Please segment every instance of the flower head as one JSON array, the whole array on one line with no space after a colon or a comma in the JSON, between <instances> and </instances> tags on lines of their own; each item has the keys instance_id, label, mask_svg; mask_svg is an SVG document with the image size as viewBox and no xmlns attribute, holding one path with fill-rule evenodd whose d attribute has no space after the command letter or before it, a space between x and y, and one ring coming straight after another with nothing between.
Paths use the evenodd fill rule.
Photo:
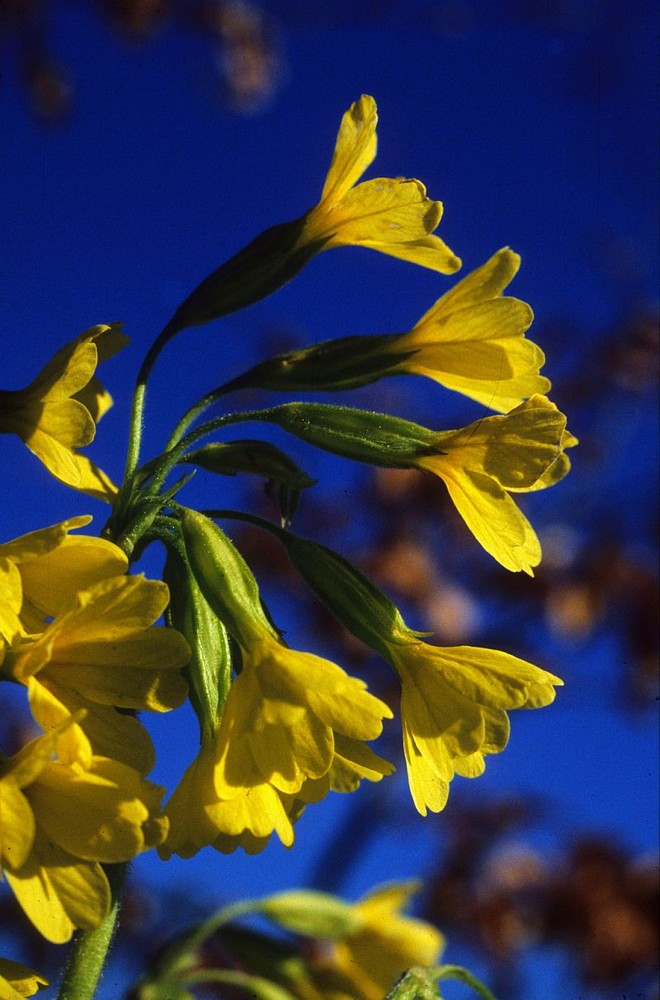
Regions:
<instances>
[{"instance_id":1,"label":"flower head","mask_svg":"<svg viewBox=\"0 0 660 1000\"><path fill-rule=\"evenodd\" d=\"M92 752L113 758L146 773L153 765L153 750L146 732L133 716L116 711L127 708L163 712L178 706L186 698L187 686L179 671L189 658L189 646L176 630L152 625L162 613L169 599L166 584L136 576L112 576L76 593L74 602L48 623L40 635L23 639L6 653L3 669L9 677L27 686L33 714L43 729L49 730L80 709L85 709L85 717L62 736L59 748L76 758Z\"/></svg>"},{"instance_id":2,"label":"flower head","mask_svg":"<svg viewBox=\"0 0 660 1000\"><path fill-rule=\"evenodd\" d=\"M334 732L358 741L374 740L382 731L382 719L392 717L389 707L366 691L364 682L349 676L337 665L312 654L287 649L271 634L263 634L252 646L243 650L243 669L231 686L220 728L219 738L222 749L216 773L216 786L223 798L231 798L265 781L284 794L298 793L306 780L322 777L329 771L334 759Z\"/></svg>"},{"instance_id":3,"label":"flower head","mask_svg":"<svg viewBox=\"0 0 660 1000\"><path fill-rule=\"evenodd\" d=\"M501 295L504 289L518 271L521 258L507 247L496 253L486 264L472 272L447 293L421 318L410 332L393 340L385 352L404 355L396 370L427 376L448 388L463 393L490 408L504 412L511 410L526 398L550 390L550 381L538 373L546 358L540 348L523 336L533 320L532 308L518 299Z\"/></svg>"},{"instance_id":4,"label":"flower head","mask_svg":"<svg viewBox=\"0 0 660 1000\"><path fill-rule=\"evenodd\" d=\"M416 807L423 816L428 809L436 813L445 807L449 791L449 784L455 773L469 778L483 774L485 754L501 752L507 744L509 735L508 710L516 708L536 708L546 706L555 699L555 686L564 683L552 674L512 655L494 650L471 647L436 647L409 637L407 642L389 642L389 659L399 675L402 687L401 708L404 750L411 793Z\"/></svg>"},{"instance_id":5,"label":"flower head","mask_svg":"<svg viewBox=\"0 0 660 1000\"><path fill-rule=\"evenodd\" d=\"M415 883L395 883L374 889L351 907L356 920L356 928L332 944L329 956L320 963L321 969L337 974L353 987L346 994L363 1000L380 1000L392 987L399 977L413 965L435 965L444 946L444 939L439 930L427 922L407 916L401 912L411 897L420 887Z\"/></svg>"},{"instance_id":6,"label":"flower head","mask_svg":"<svg viewBox=\"0 0 660 1000\"><path fill-rule=\"evenodd\" d=\"M482 546L507 569L531 574L541 558L541 546L532 526L509 495L513 492L528 492L549 486L567 474L571 464L563 449L578 443L566 430L566 418L547 397L536 395L506 415L486 417L460 430L438 433L433 446L410 463L441 477L459 513Z\"/></svg>"},{"instance_id":7,"label":"flower head","mask_svg":"<svg viewBox=\"0 0 660 1000\"><path fill-rule=\"evenodd\" d=\"M96 755L83 762L52 759L59 741L75 721L70 717L55 729L25 746L19 753L0 762L0 798L3 820L0 832L0 863L22 908L39 931L51 942L67 941L75 928L89 929L98 925L106 916L110 905L110 890L101 863L124 862L163 841L167 827L158 810L163 791L123 764Z\"/></svg>"},{"instance_id":8,"label":"flower head","mask_svg":"<svg viewBox=\"0 0 660 1000\"><path fill-rule=\"evenodd\" d=\"M379 178L357 183L376 155L377 106L371 96L363 96L343 115L331 163L319 202L302 217L267 229L229 260L205 278L180 306L168 325L165 336L169 338L186 327L205 323L255 302L270 294L290 280L317 254L332 247L351 245L366 247L449 275L460 269L461 261L434 233L442 215L442 203L428 199L425 186L419 180L400 178Z\"/></svg>"},{"instance_id":9,"label":"flower head","mask_svg":"<svg viewBox=\"0 0 660 1000\"><path fill-rule=\"evenodd\" d=\"M324 240L323 248L347 245L364 246L445 273L454 273L460 266L460 261L433 232L442 217L442 203L430 200L422 183L416 180L379 178L356 184L375 158L377 145L376 133L377 117L376 103L372 97L364 95L349 108L342 118L331 163L319 203L307 214L301 239Z\"/></svg>"},{"instance_id":10,"label":"flower head","mask_svg":"<svg viewBox=\"0 0 660 1000\"><path fill-rule=\"evenodd\" d=\"M0 432L17 434L55 477L79 490L103 500L110 501L116 492L116 488L107 475L76 450L92 442L95 434L95 424L112 404L112 399L95 377L97 363L115 354L128 341L117 324L92 327L73 341L58 351L30 385L21 390L0 392Z\"/></svg>"}]
</instances>

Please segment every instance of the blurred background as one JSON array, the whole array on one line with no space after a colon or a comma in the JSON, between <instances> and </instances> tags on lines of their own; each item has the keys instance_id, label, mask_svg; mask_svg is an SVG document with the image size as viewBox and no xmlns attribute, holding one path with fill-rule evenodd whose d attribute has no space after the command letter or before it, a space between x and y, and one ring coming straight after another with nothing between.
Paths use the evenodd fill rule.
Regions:
<instances>
[{"instance_id":1,"label":"blurred background","mask_svg":"<svg viewBox=\"0 0 660 1000\"><path fill-rule=\"evenodd\" d=\"M179 303L203 277L265 227L299 216L319 199L342 112L364 92L379 103L379 153L369 176L418 176L446 207L438 232L464 261L463 275L509 244L524 258L510 293L531 303L537 316L530 337L544 348L555 400L581 442L568 480L520 502L541 536L545 559L533 580L501 570L467 533L439 484L418 474L357 468L271 434L319 484L303 496L293 527L356 560L400 604L411 625L434 631L437 643L501 647L549 669L566 680L553 707L512 715L512 740L477 782L455 779L446 811L422 820L411 805L396 727L379 746L400 768L389 781L314 805L300 820L291 852L274 843L259 857L221 856L208 849L187 862L146 857L134 864L120 939L101 990L104 1000L122 996L159 947L182 927L226 901L304 884L355 898L382 880L420 877L425 887L416 910L448 935L447 961L468 963L503 1000L655 998L657 921L657 547L658 204L656 115L658 14L654 3L581 0L283 0L259 3L210 0L0 0L0 330L4 390L25 386L57 348L94 323L123 321L132 344L100 373L116 400L88 453L118 480L123 466L132 383L144 352ZM217 323L185 332L169 345L157 366L147 404L146 456L158 453L178 415L203 393L270 353L337 336L406 331L455 280L359 249L325 253L275 296ZM383 668L334 624L302 588L274 543L254 530L231 524L230 532L254 569L289 644L333 657L395 705L396 692ZM19 441L2 439L2 540L79 513L93 513L100 532L108 511L53 481ZM443 430L479 418L480 407L420 379L397 378L360 390L341 401L391 412ZM149 722L160 758L153 778L171 790L196 751L196 721L183 710ZM214 480L200 473L185 495L192 506L236 506L276 519L274 503L260 481ZM0 952L52 972L61 962L60 951L31 938L9 892L0 893ZM22 700L2 691L3 750L26 738ZM163 556L154 548L137 568L156 576ZM263 405L279 398L255 391L240 404Z\"/></svg>"}]
</instances>

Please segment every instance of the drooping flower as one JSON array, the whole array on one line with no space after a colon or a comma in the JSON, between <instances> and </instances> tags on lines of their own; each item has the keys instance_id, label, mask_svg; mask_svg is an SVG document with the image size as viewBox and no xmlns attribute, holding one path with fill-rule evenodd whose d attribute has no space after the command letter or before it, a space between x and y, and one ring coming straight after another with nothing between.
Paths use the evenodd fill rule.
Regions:
<instances>
[{"instance_id":1,"label":"drooping flower","mask_svg":"<svg viewBox=\"0 0 660 1000\"><path fill-rule=\"evenodd\" d=\"M186 641L176 630L154 625L168 603L167 585L138 576L111 576L76 594L74 604L53 619L36 638L25 638L5 654L4 673L27 686L33 716L46 731L82 708L87 714L61 737L60 748L76 758L91 752L116 759L146 773L153 765L153 749L145 730L134 717L116 710L125 708L162 712L178 707L186 697L187 686L179 671L191 657Z\"/></svg>"},{"instance_id":2,"label":"drooping flower","mask_svg":"<svg viewBox=\"0 0 660 1000\"><path fill-rule=\"evenodd\" d=\"M535 395L508 414L484 418L459 430L437 434L432 448L415 459L411 464L438 475L444 482L459 513L480 544L507 569L533 574L533 568L541 561L541 547L534 529L509 494L513 492L529 492L552 485L566 475L571 463L563 450L578 442L566 429L566 418L547 397Z\"/></svg>"},{"instance_id":3,"label":"drooping flower","mask_svg":"<svg viewBox=\"0 0 660 1000\"><path fill-rule=\"evenodd\" d=\"M496 253L488 262L468 275L440 299L416 324L410 332L393 340L386 353L405 355L395 370L427 376L446 387L467 395L491 409L507 412L532 395L548 393L551 382L538 373L545 360L542 350L524 336L533 319L532 309L524 302L501 294L518 270L521 258L507 247Z\"/></svg>"},{"instance_id":4,"label":"drooping flower","mask_svg":"<svg viewBox=\"0 0 660 1000\"><path fill-rule=\"evenodd\" d=\"M243 649L243 669L231 686L220 727L219 740L222 749L215 775L216 787L223 798L231 798L265 781L282 793L295 795L309 778L320 778L328 772L333 762L335 746L334 732L358 741L372 740L381 734L383 718L392 718L389 707L366 691L365 683L348 675L337 665L320 657L286 648L267 632Z\"/></svg>"},{"instance_id":5,"label":"drooping flower","mask_svg":"<svg viewBox=\"0 0 660 1000\"><path fill-rule=\"evenodd\" d=\"M438 432L395 416L322 403L294 402L259 411L255 417L275 424L316 446L351 459L382 467L423 469L439 476L444 482L457 509L476 538L493 557L509 570L523 570L531 575L541 556L540 543L531 526L509 495L513 492L530 492L553 485L566 475L571 466L565 450L578 442L566 429L566 418L546 396L534 395L507 414L486 417L458 430Z\"/></svg>"},{"instance_id":6,"label":"drooping flower","mask_svg":"<svg viewBox=\"0 0 660 1000\"><path fill-rule=\"evenodd\" d=\"M390 990L401 975L410 968L417 965L428 966L436 964L444 947L444 939L439 930L428 922L407 916L402 911L413 894L419 890L419 884L410 882L380 886L371 891L351 907L356 920L356 928L332 943L328 955L318 962L314 977L316 981L322 981L324 972L337 975L347 984L347 996L358 997L362 1000L379 1000Z\"/></svg>"},{"instance_id":7,"label":"drooping flower","mask_svg":"<svg viewBox=\"0 0 660 1000\"><path fill-rule=\"evenodd\" d=\"M160 800L164 791L144 779L139 773L113 760L94 755L84 762L53 759L54 750L74 721L71 717L55 729L25 746L20 752L0 762L0 800L3 820L0 829L0 859L5 875L25 913L46 939L58 943L67 941L76 928L90 929L99 925L109 911L110 889L101 863L124 862L163 841L167 824L160 814Z\"/></svg>"},{"instance_id":8,"label":"drooping flower","mask_svg":"<svg viewBox=\"0 0 660 1000\"><path fill-rule=\"evenodd\" d=\"M49 985L48 981L36 972L20 963L0 957L0 1000L22 1000L26 997L33 996L36 992Z\"/></svg>"},{"instance_id":9,"label":"drooping flower","mask_svg":"<svg viewBox=\"0 0 660 1000\"><path fill-rule=\"evenodd\" d=\"M354 102L342 118L331 163L319 203L306 214L302 238L311 241L322 240L325 248L346 245L361 245L445 273L454 273L460 266L460 261L433 232L442 217L442 203L427 199L425 186L416 180L378 178L356 184L376 156L376 142L377 108L372 96L364 95Z\"/></svg>"},{"instance_id":10,"label":"drooping flower","mask_svg":"<svg viewBox=\"0 0 660 1000\"><path fill-rule=\"evenodd\" d=\"M408 636L406 641L391 641L387 644L390 661L399 675L402 687L401 706L404 751L411 793L417 810L425 816L427 808L436 813L445 807L449 791L449 784L455 773L468 777L475 777L483 773L485 766L484 755L504 750L509 738L509 722L506 711L516 708L536 708L546 706L555 699L555 687L564 683L554 675L523 660L501 651L472 647L436 647Z\"/></svg>"},{"instance_id":11,"label":"drooping flower","mask_svg":"<svg viewBox=\"0 0 660 1000\"><path fill-rule=\"evenodd\" d=\"M94 536L69 534L73 530L86 526L92 520L91 516L82 515L26 534L0 545L0 562L5 561L15 581L14 591L21 594L20 603L17 609L20 619L20 627L24 634L41 632L50 619L74 606L77 593L104 579L125 574L129 562L121 549L109 541Z\"/></svg>"},{"instance_id":12,"label":"drooping flower","mask_svg":"<svg viewBox=\"0 0 660 1000\"><path fill-rule=\"evenodd\" d=\"M116 493L116 488L107 475L76 450L93 441L96 422L112 404L112 399L94 376L98 362L112 356L125 345L127 339L117 324L94 326L59 350L31 384L22 390L0 391L0 433L16 433L53 475L65 483L90 495L109 502Z\"/></svg>"},{"instance_id":13,"label":"drooping flower","mask_svg":"<svg viewBox=\"0 0 660 1000\"><path fill-rule=\"evenodd\" d=\"M257 301L274 291L293 278L312 257L323 250L339 246L363 246L445 274L455 273L461 266L460 260L434 232L442 216L443 203L427 198L425 186L419 180L400 178L376 178L358 184L359 179L375 158L377 114L374 98L365 95L351 105L342 118L331 163L319 202L301 218L275 226L263 232L237 254L205 278L181 305L168 325L167 335L171 336L188 326L202 324Z\"/></svg>"}]
</instances>

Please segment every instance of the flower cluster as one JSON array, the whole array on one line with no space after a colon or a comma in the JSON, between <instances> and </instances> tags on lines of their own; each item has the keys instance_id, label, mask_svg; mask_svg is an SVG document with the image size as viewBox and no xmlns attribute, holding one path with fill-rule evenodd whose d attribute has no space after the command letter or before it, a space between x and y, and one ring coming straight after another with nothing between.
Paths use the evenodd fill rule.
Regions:
<instances>
[{"instance_id":1,"label":"flower cluster","mask_svg":"<svg viewBox=\"0 0 660 1000\"><path fill-rule=\"evenodd\" d=\"M395 605L362 573L334 551L294 535L289 527L302 493L316 484L282 449L258 438L235 439L236 423L268 422L324 451L375 466L418 470L440 479L476 542L506 569L531 574L541 560L541 542L512 495L554 486L571 468L566 450L577 443L548 393L543 351L525 335L534 317L528 304L503 293L518 271L520 258L506 247L447 290L410 330L370 336L352 334L267 359L210 391L175 423L163 453L143 460L141 442L148 379L163 346L189 326L206 323L265 298L326 248L363 246L448 276L462 263L435 233L444 209L416 179L360 179L376 156L376 104L364 95L343 116L320 201L296 220L268 229L201 282L177 309L147 352L135 388L124 477L118 486L79 449L87 448L112 400L96 377L96 366L124 345L119 325L94 326L58 351L27 388L0 392L0 431L18 436L57 480L111 507L101 538L78 533L92 518L81 515L0 544L0 680L22 687L35 731L23 745L0 757L0 863L22 909L43 936L57 943L104 923L114 902L106 865L121 865L153 847L164 861L211 846L221 853L262 851L273 834L290 848L297 818L329 793L353 793L363 781L379 782L395 769L373 746L394 709L368 690L365 682L323 656L287 645L252 571L217 520L245 519L276 536L302 577L340 623L379 655L400 682L403 749L413 803L422 815L445 808L452 778L482 775L486 756L503 750L509 738L509 711L550 705L560 678L507 652L468 646L441 649L407 626ZM306 970L304 982L275 976L275 956L264 980L226 979L260 995L291 996L378 999L409 965L436 962L443 942L438 931L399 914L412 888L398 885L378 890L356 905L293 893L251 907L289 930L326 941L321 959ZM458 429L428 428L391 414L296 400L260 410L233 409L208 419L205 411L241 388L299 392L351 390L387 377L420 375L493 411ZM257 475L269 482L281 516L279 524L234 510L195 511L179 501L190 476L180 465L222 476ZM188 699L199 721L200 741L165 805L164 790L146 780L156 760L148 731L138 713L171 712ZM28 969L0 962L0 991L28 995L44 983ZM149 580L128 570L152 542L166 548L163 580Z\"/></svg>"}]
</instances>

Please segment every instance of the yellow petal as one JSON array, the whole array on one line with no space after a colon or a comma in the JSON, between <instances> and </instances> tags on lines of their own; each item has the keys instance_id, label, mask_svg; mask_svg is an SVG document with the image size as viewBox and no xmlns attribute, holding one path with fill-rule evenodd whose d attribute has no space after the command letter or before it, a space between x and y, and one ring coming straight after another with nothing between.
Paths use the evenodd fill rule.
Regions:
<instances>
[{"instance_id":1,"label":"yellow petal","mask_svg":"<svg viewBox=\"0 0 660 1000\"><path fill-rule=\"evenodd\" d=\"M110 889L105 874L99 864L79 861L49 842L45 836L38 836L29 859L17 872L6 870L6 877L21 907L41 935L53 943L63 943L69 940L75 929L88 930L98 926L108 914L111 900Z\"/></svg>"},{"instance_id":2,"label":"yellow petal","mask_svg":"<svg viewBox=\"0 0 660 1000\"><path fill-rule=\"evenodd\" d=\"M38 990L49 985L46 979L20 963L0 957L0 1000L22 1000L22 998L33 996Z\"/></svg>"},{"instance_id":3,"label":"yellow petal","mask_svg":"<svg viewBox=\"0 0 660 1000\"><path fill-rule=\"evenodd\" d=\"M441 473L453 502L470 530L486 551L506 568L512 571L524 571L533 577L533 568L540 563L542 553L539 540L531 525L508 494L489 476L468 470L461 473L452 470Z\"/></svg>"},{"instance_id":4,"label":"yellow petal","mask_svg":"<svg viewBox=\"0 0 660 1000\"><path fill-rule=\"evenodd\" d=\"M32 848L36 831L36 825L33 813L28 801L24 794L13 780L0 775L0 814L2 821L0 828L0 856L2 863L1 867L17 868L24 864Z\"/></svg>"},{"instance_id":5,"label":"yellow petal","mask_svg":"<svg viewBox=\"0 0 660 1000\"><path fill-rule=\"evenodd\" d=\"M364 94L358 101L354 102L342 118L331 163L321 197L322 202L333 203L342 198L359 179L375 158L377 145L376 131L377 121L377 111L374 99Z\"/></svg>"},{"instance_id":6,"label":"yellow petal","mask_svg":"<svg viewBox=\"0 0 660 1000\"><path fill-rule=\"evenodd\" d=\"M134 770L118 762L104 758L94 758L89 769L83 770L56 762L49 763L29 791L31 805L41 827L54 842L74 856L84 860L115 863L129 860L145 849L144 828L163 791L148 782Z\"/></svg>"}]
</instances>

